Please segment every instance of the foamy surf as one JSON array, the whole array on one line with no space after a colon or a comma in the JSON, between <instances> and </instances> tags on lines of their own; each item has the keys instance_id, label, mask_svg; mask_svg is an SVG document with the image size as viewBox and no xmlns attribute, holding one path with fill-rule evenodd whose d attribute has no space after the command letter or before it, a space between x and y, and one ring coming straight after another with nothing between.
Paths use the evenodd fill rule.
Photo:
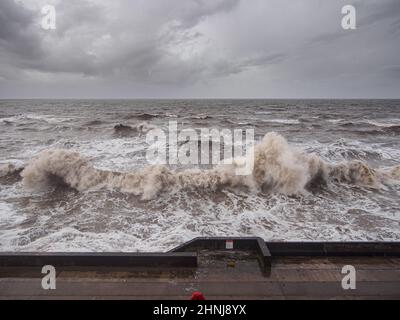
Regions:
<instances>
[{"instance_id":1,"label":"foamy surf","mask_svg":"<svg viewBox=\"0 0 400 320\"><path fill-rule=\"evenodd\" d=\"M0 173L0 249L6 251L165 251L197 236L259 236L267 240L308 241L389 241L400 240L399 130L397 126L381 127L365 123L367 119L386 124L397 124L400 103L393 100L364 100L357 104L344 100L316 101L221 100L143 101L130 100L118 101L25 101L0 102L0 128ZM148 166L146 158L146 131L152 127L166 129L171 114L175 115L179 128L255 129L255 136L260 142L260 160L251 175L244 177L233 176L234 166L202 166L195 170L182 165L175 165L156 168ZM33 165L41 157L43 162L35 176L41 183L26 185L20 171ZM272 148L281 145L278 139L270 139L267 148L263 147L263 136L273 130L285 137L287 148ZM298 120L299 124L272 122L268 119L283 119ZM129 127L126 134L119 134L114 127L119 124ZM77 162L67 161L67 168L62 162L75 152ZM48 121L29 119L32 115L46 115ZM338 123L326 121L330 119L343 119ZM80 170L78 158L83 160ZM71 184L64 183L67 176Z\"/></svg>"},{"instance_id":2,"label":"foamy surf","mask_svg":"<svg viewBox=\"0 0 400 320\"><path fill-rule=\"evenodd\" d=\"M236 170L242 163L238 160L229 165L222 164L208 170L190 169L180 170L172 170L165 165L149 166L139 170L128 172L110 171L96 169L87 159L76 152L60 149L46 150L30 161L21 173L24 185L29 188L44 188L56 184L64 184L78 191L105 188L133 194L145 200L155 199L160 194L184 189L202 191L227 189L243 189L253 193L280 193L290 195L303 193L312 188L324 185L332 181L342 183L354 184L365 187L378 188L392 179L397 179L400 171L398 167L392 169L390 173L384 170L371 168L360 160L337 164L329 164L314 154L309 154L291 147L281 135L272 132L265 135L261 142L256 145L254 151L254 168L251 174L244 176L236 175Z\"/></svg>"}]
</instances>

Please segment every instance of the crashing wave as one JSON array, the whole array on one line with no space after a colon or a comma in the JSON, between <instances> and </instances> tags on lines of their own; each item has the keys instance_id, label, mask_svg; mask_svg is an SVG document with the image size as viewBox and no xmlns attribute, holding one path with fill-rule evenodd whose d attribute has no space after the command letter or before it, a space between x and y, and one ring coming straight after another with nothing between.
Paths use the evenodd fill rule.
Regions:
<instances>
[{"instance_id":1,"label":"crashing wave","mask_svg":"<svg viewBox=\"0 0 400 320\"><path fill-rule=\"evenodd\" d=\"M106 188L134 194L145 200L153 199L161 193L179 189L214 190L225 188L244 188L253 192L274 192L286 194L297 194L305 192L309 188L324 184L331 180L371 187L379 187L384 174L369 167L364 162L356 161L336 165L328 164L315 154L308 154L292 148L283 137L275 133L268 133L254 148L254 167L251 174L244 176L236 175L236 170L243 165L243 159L234 159L233 164L221 164L209 170L189 169L179 171L170 169L164 165L148 166L143 169L131 172L120 172L100 170L93 167L89 160L83 157L79 153L68 150L58 149L44 151L33 159L29 163L21 173L25 186L33 188L46 187L60 181L79 191L83 191L95 188ZM396 168L391 175L395 179L399 174L400 169Z\"/></svg>"}]
</instances>

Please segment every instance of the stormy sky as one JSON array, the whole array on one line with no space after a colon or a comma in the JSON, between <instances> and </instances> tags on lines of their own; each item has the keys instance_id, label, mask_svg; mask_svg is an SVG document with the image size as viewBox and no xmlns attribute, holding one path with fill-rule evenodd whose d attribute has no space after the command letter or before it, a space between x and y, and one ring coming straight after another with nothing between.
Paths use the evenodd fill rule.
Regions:
<instances>
[{"instance_id":1,"label":"stormy sky","mask_svg":"<svg viewBox=\"0 0 400 320\"><path fill-rule=\"evenodd\" d=\"M400 98L400 0L137 0L0 0L0 98L335 98ZM47 4L54 5L57 15L56 30L44 30L41 26L41 7ZM348 4L355 5L357 16L357 30L343 30L341 8Z\"/></svg>"}]
</instances>

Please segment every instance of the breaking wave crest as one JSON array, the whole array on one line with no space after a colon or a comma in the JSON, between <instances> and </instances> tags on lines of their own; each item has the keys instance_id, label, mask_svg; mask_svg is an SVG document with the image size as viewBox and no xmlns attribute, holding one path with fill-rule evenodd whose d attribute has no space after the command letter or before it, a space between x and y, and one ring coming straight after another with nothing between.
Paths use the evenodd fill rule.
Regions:
<instances>
[{"instance_id":1,"label":"breaking wave crest","mask_svg":"<svg viewBox=\"0 0 400 320\"><path fill-rule=\"evenodd\" d=\"M245 159L234 159L232 164L221 164L209 170L189 169L178 171L161 165L151 166L132 172L121 172L101 170L95 168L88 159L82 157L79 153L64 149L46 150L30 161L21 173L24 185L31 188L43 188L53 184L61 182L79 191L104 188L130 193L140 197L144 200L154 199L159 194L175 190L186 189L212 191L227 188L236 188L245 189L251 192L294 194L303 193L308 189L326 184L330 181L354 184L375 188L379 188L385 180L400 178L400 166L394 168L390 171L372 169L366 164L360 161L355 161L339 164L329 164L314 154L308 154L290 147L287 141L280 135L272 132L265 135L263 139L254 148L254 167L251 174L246 176L236 175L236 170L245 164Z\"/></svg>"},{"instance_id":2,"label":"breaking wave crest","mask_svg":"<svg viewBox=\"0 0 400 320\"><path fill-rule=\"evenodd\" d=\"M14 164L8 163L10 164L4 164L0 165L0 183L3 184L12 184L20 180L21 177L20 174L23 169L23 167Z\"/></svg>"},{"instance_id":3,"label":"breaking wave crest","mask_svg":"<svg viewBox=\"0 0 400 320\"><path fill-rule=\"evenodd\" d=\"M0 165L0 177L2 177L19 174L22 170L23 168L19 166L9 163L10 164L6 164Z\"/></svg>"},{"instance_id":4,"label":"breaking wave crest","mask_svg":"<svg viewBox=\"0 0 400 320\"><path fill-rule=\"evenodd\" d=\"M119 136L129 136L133 134L140 134L145 133L151 130L157 128L153 125L149 124L146 122L141 122L135 126L131 126L122 124L115 125L114 128L114 133Z\"/></svg>"}]
</instances>

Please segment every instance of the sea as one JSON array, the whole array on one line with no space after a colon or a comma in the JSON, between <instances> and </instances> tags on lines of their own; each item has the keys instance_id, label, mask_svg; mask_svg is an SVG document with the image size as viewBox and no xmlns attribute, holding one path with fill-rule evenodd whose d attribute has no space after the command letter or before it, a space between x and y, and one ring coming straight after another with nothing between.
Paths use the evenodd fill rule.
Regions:
<instances>
[{"instance_id":1,"label":"sea","mask_svg":"<svg viewBox=\"0 0 400 320\"><path fill-rule=\"evenodd\" d=\"M147 100L0 100L0 251L81 252L142 252L166 251L198 236L257 236L269 241L400 241L400 100L273 100L201 99ZM197 132L204 128L222 130L254 130L254 169L247 175L235 175L235 160L228 164L215 164L150 164L147 155L150 146L147 133L157 129L167 132L171 122L177 124L178 130L191 129Z\"/></svg>"}]
</instances>

